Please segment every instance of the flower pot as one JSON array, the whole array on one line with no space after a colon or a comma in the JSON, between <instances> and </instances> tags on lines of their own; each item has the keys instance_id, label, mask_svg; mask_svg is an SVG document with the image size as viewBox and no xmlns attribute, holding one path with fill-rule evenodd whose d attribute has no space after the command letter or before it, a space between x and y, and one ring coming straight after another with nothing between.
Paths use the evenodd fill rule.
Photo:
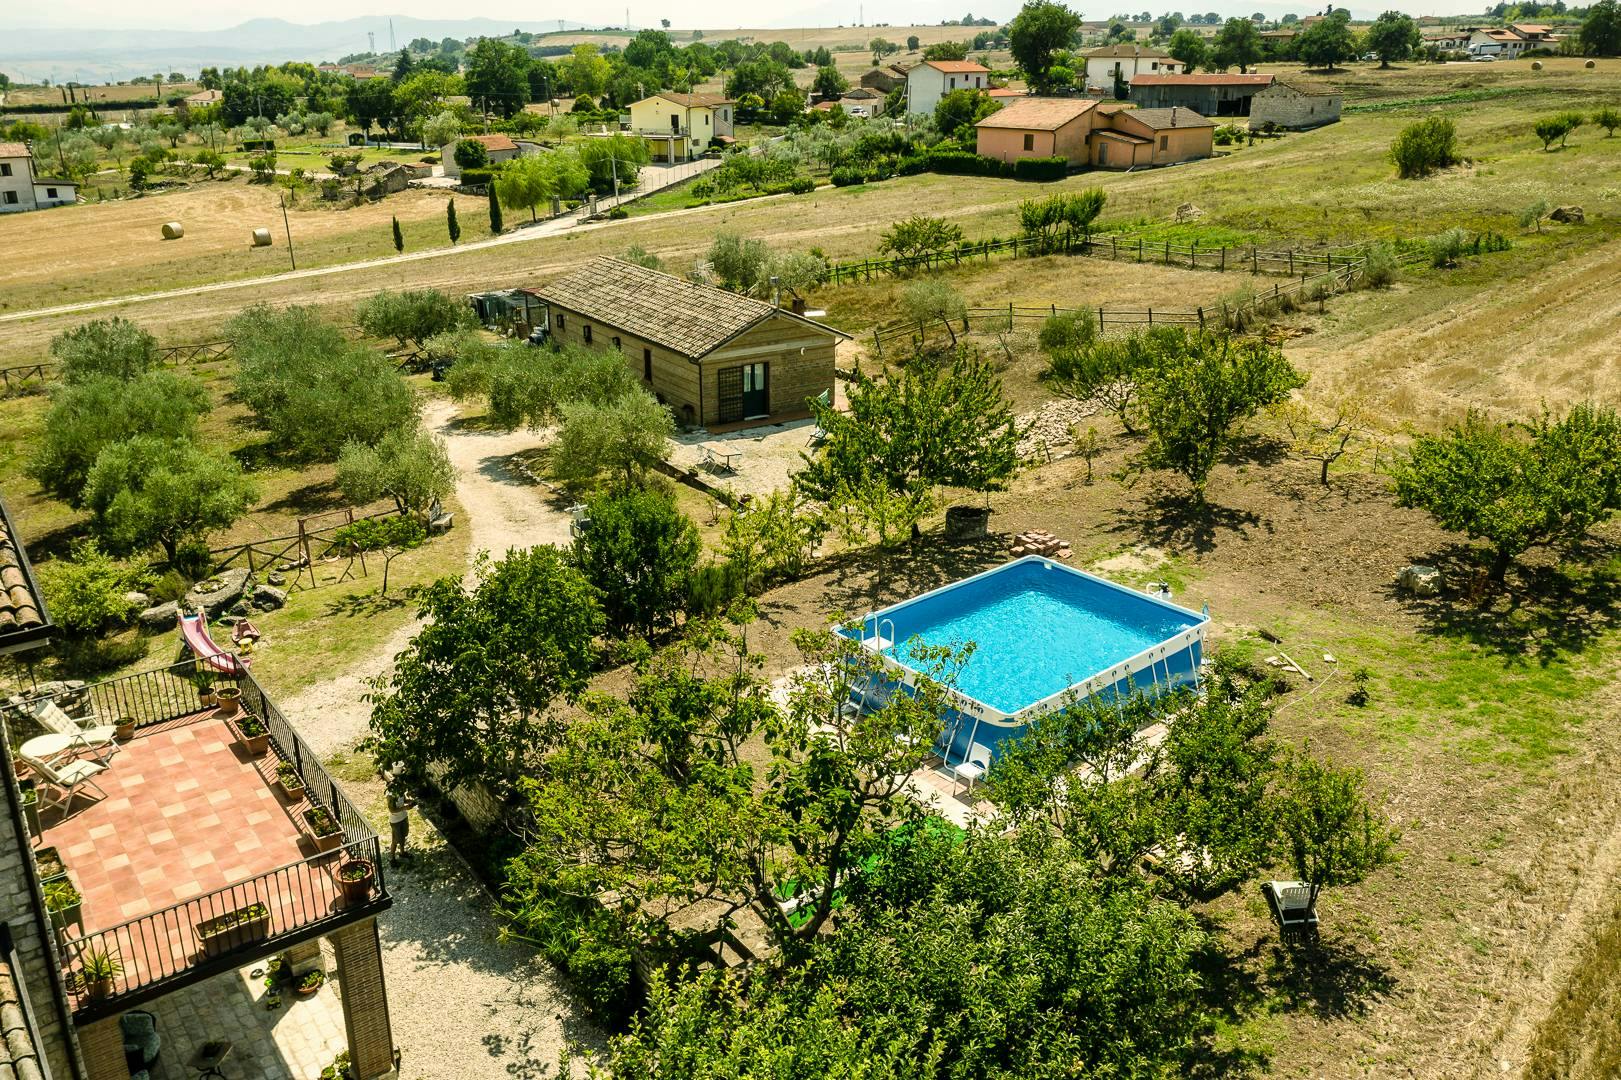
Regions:
<instances>
[{"instance_id":1,"label":"flower pot","mask_svg":"<svg viewBox=\"0 0 1621 1080\"><path fill-rule=\"evenodd\" d=\"M227 723L237 741L250 756L260 756L268 749L268 732L264 728L262 722L250 714L244 714L238 718L228 718ZM251 734L243 728L250 721L257 726L258 734Z\"/></svg>"},{"instance_id":2,"label":"flower pot","mask_svg":"<svg viewBox=\"0 0 1621 1080\"><path fill-rule=\"evenodd\" d=\"M39 814L38 793L33 780L25 780L21 782L23 808L30 839L37 839L42 831ZM51 847L50 851L54 854L55 849Z\"/></svg>"},{"instance_id":3,"label":"flower pot","mask_svg":"<svg viewBox=\"0 0 1621 1080\"><path fill-rule=\"evenodd\" d=\"M215 690L210 686L203 686L198 688L199 702L201 707L206 708L214 708L218 706L218 696Z\"/></svg>"},{"instance_id":4,"label":"flower pot","mask_svg":"<svg viewBox=\"0 0 1621 1080\"><path fill-rule=\"evenodd\" d=\"M219 956L263 940L269 935L269 911L261 904L253 904L195 924L195 931L205 956L211 958Z\"/></svg>"},{"instance_id":5,"label":"flower pot","mask_svg":"<svg viewBox=\"0 0 1621 1080\"><path fill-rule=\"evenodd\" d=\"M296 776L290 780L284 780L278 775L276 783L279 790L290 802L297 802L303 799L306 790L301 779Z\"/></svg>"},{"instance_id":6,"label":"flower pot","mask_svg":"<svg viewBox=\"0 0 1621 1080\"><path fill-rule=\"evenodd\" d=\"M365 903L370 899L375 878L375 868L369 860L361 859L351 859L341 864L335 873L345 906L357 906ZM344 876L347 873L361 875L352 878Z\"/></svg>"},{"instance_id":7,"label":"flower pot","mask_svg":"<svg viewBox=\"0 0 1621 1080\"><path fill-rule=\"evenodd\" d=\"M228 718L234 716L239 712L241 700L241 691L239 687L232 686L220 688L217 692L218 709L221 716Z\"/></svg>"},{"instance_id":8,"label":"flower pot","mask_svg":"<svg viewBox=\"0 0 1621 1080\"><path fill-rule=\"evenodd\" d=\"M335 850L344 843L345 837L341 826L333 819L331 831L322 832L316 817L317 806L305 810L301 816L304 828L318 851L323 853ZM324 807L318 809L325 811Z\"/></svg>"},{"instance_id":9,"label":"flower pot","mask_svg":"<svg viewBox=\"0 0 1621 1080\"><path fill-rule=\"evenodd\" d=\"M36 849L35 858L41 880L42 885L47 884L66 877L66 867L60 856L59 849L53 845Z\"/></svg>"},{"instance_id":10,"label":"flower pot","mask_svg":"<svg viewBox=\"0 0 1621 1080\"><path fill-rule=\"evenodd\" d=\"M120 743L129 741L134 737L136 726L136 721L133 717L123 716L118 718L115 725L115 739Z\"/></svg>"}]
</instances>

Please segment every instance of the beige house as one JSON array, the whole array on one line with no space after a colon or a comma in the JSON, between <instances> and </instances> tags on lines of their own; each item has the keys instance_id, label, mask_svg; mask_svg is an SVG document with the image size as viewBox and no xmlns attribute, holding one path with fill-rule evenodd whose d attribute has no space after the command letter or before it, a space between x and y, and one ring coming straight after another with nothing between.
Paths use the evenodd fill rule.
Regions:
<instances>
[{"instance_id":1,"label":"beige house","mask_svg":"<svg viewBox=\"0 0 1621 1080\"><path fill-rule=\"evenodd\" d=\"M833 390L835 347L846 334L773 304L603 256L531 292L544 304L549 336L556 343L617 350L643 383L687 425L703 427L789 419L809 414L808 401Z\"/></svg>"},{"instance_id":2,"label":"beige house","mask_svg":"<svg viewBox=\"0 0 1621 1080\"><path fill-rule=\"evenodd\" d=\"M1213 151L1214 122L1189 109L1172 108L1168 109L1121 109L1108 113L1109 127L1095 129L1092 144L1092 164L1102 168L1125 169L1161 166L1210 157Z\"/></svg>"},{"instance_id":3,"label":"beige house","mask_svg":"<svg viewBox=\"0 0 1621 1080\"><path fill-rule=\"evenodd\" d=\"M1127 169L1165 165L1212 156L1215 123L1188 109L1136 109L1115 105L1102 105L1090 99L1024 97L976 123L977 153L1003 161L1062 156L1073 166Z\"/></svg>"},{"instance_id":4,"label":"beige house","mask_svg":"<svg viewBox=\"0 0 1621 1080\"><path fill-rule=\"evenodd\" d=\"M189 95L184 98L184 104L189 108L199 108L206 107L221 103L223 99L223 94L220 90L212 89L205 89Z\"/></svg>"},{"instance_id":5,"label":"beige house","mask_svg":"<svg viewBox=\"0 0 1621 1080\"><path fill-rule=\"evenodd\" d=\"M0 143L0 213L21 212L75 204L77 200L77 186L74 181L38 175L35 171L34 159L28 146L22 143Z\"/></svg>"},{"instance_id":6,"label":"beige house","mask_svg":"<svg viewBox=\"0 0 1621 1080\"><path fill-rule=\"evenodd\" d=\"M489 162L495 164L514 159L520 155L520 147L506 134L490 134L465 136L447 144L441 150L441 159L445 176L458 179L463 172L454 157L457 146L464 141L477 142L484 146Z\"/></svg>"},{"instance_id":7,"label":"beige house","mask_svg":"<svg viewBox=\"0 0 1621 1080\"><path fill-rule=\"evenodd\" d=\"M976 124L977 151L980 155L1006 161L1028 158L1063 156L1073 165L1085 165L1090 159L1088 141L1092 131L1096 102L1090 99L1021 97Z\"/></svg>"},{"instance_id":8,"label":"beige house","mask_svg":"<svg viewBox=\"0 0 1621 1080\"><path fill-rule=\"evenodd\" d=\"M672 92L659 93L630 105L630 132L646 139L653 160L668 162L690 160L704 154L713 142L728 143L733 141L735 101L720 94Z\"/></svg>"}]
</instances>

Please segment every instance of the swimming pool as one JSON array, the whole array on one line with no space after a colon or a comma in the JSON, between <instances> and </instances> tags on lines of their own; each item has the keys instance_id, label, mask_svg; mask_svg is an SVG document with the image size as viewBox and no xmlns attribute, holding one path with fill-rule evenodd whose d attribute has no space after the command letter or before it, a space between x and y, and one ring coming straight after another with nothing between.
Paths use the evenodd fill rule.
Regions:
<instances>
[{"instance_id":1,"label":"swimming pool","mask_svg":"<svg viewBox=\"0 0 1621 1080\"><path fill-rule=\"evenodd\" d=\"M959 715L948 718L940 749L948 763L964 760L976 745L994 754L997 743L1020 732L1032 719L1077 697L1140 690L1153 693L1196 682L1208 616L1040 556L1029 556L867 615L858 630L864 645L879 652L890 666L904 669L903 683L914 673L916 646L976 646L955 686Z\"/></svg>"}]
</instances>

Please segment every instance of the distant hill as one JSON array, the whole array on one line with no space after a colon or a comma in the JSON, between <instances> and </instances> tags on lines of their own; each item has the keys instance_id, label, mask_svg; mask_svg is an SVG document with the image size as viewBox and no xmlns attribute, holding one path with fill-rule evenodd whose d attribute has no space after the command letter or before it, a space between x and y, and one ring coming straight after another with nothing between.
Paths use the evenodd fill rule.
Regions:
<instances>
[{"instance_id":1,"label":"distant hill","mask_svg":"<svg viewBox=\"0 0 1621 1080\"><path fill-rule=\"evenodd\" d=\"M202 66L236 66L297 60L316 62L369 51L368 32L375 35L375 48L382 53L389 48L389 16L383 15L304 25L273 18L254 19L229 29L209 31L91 29L66 28L17 28L0 35L0 70L21 82L76 80L88 83L121 80L158 71L180 70L193 75ZM586 24L571 20L499 21L485 18L433 20L394 15L393 32L397 47L422 36L431 40L509 35L516 29L538 33L582 29Z\"/></svg>"}]
</instances>

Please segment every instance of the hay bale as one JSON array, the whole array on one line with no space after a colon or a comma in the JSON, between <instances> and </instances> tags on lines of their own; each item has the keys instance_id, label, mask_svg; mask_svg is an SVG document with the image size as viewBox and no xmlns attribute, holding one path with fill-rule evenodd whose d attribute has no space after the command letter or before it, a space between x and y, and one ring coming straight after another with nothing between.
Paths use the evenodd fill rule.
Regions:
<instances>
[{"instance_id":1,"label":"hay bale","mask_svg":"<svg viewBox=\"0 0 1621 1080\"><path fill-rule=\"evenodd\" d=\"M1537 60L1532 62L1531 69L1535 72L1539 72L1544 69L1541 61Z\"/></svg>"},{"instance_id":2,"label":"hay bale","mask_svg":"<svg viewBox=\"0 0 1621 1080\"><path fill-rule=\"evenodd\" d=\"M163 224L161 228L161 235L164 240L170 240L182 238L184 234L184 228L181 222L172 221Z\"/></svg>"},{"instance_id":3,"label":"hay bale","mask_svg":"<svg viewBox=\"0 0 1621 1080\"><path fill-rule=\"evenodd\" d=\"M1596 61L1590 59L1585 62L1584 67L1587 70L1594 70L1596 67Z\"/></svg>"},{"instance_id":4,"label":"hay bale","mask_svg":"<svg viewBox=\"0 0 1621 1080\"><path fill-rule=\"evenodd\" d=\"M266 247L271 246L272 241L270 229L266 228L257 228L252 231L252 246L257 247Z\"/></svg>"}]
</instances>

